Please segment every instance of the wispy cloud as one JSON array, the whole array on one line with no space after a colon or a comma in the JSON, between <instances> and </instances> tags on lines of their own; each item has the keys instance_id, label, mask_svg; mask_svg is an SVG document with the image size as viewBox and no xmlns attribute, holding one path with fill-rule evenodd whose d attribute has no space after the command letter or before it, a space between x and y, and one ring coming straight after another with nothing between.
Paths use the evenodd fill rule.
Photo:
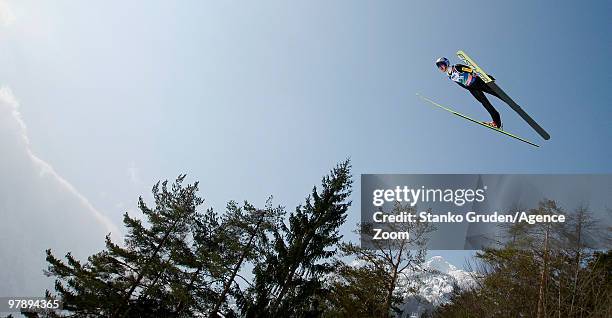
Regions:
<instances>
[{"instance_id":1,"label":"wispy cloud","mask_svg":"<svg viewBox=\"0 0 612 318\"><path fill-rule=\"evenodd\" d=\"M19 105L11 90L4 86L0 90L0 174L2 178L0 182L0 232L3 238L0 242L0 255L12 255L0 260L0 266L3 270L0 274L0 294L30 294L46 285L40 272L44 266L44 249L51 248L61 255L68 251L82 257L97 251L103 244L104 235L111 233L116 242L122 237L118 227L92 205L89 200L47 162L33 153L27 133L26 125L19 111Z\"/></svg>"},{"instance_id":2,"label":"wispy cloud","mask_svg":"<svg viewBox=\"0 0 612 318\"><path fill-rule=\"evenodd\" d=\"M110 220L97 210L93 206L86 197L81 194L73 185L57 173L51 165L35 155L30 148L30 143L27 134L26 126L18 109L19 105L10 88L3 86L0 90L0 107L4 108L8 108L15 124L13 126L16 131L17 135L23 142L24 149L36 167L41 177L47 175L58 182L60 187L71 194L84 206L86 211L92 215L100 224L104 226L107 231L119 234L119 230Z\"/></svg>"}]
</instances>

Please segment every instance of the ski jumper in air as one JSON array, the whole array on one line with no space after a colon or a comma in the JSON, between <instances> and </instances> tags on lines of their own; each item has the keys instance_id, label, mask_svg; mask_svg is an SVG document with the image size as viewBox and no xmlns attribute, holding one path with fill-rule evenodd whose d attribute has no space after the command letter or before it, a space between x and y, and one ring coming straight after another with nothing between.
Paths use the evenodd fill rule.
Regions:
<instances>
[{"instance_id":1,"label":"ski jumper in air","mask_svg":"<svg viewBox=\"0 0 612 318\"><path fill-rule=\"evenodd\" d=\"M466 89L481 103L491 116L493 122L483 122L496 128L502 128L502 124L500 116L498 112L488 100L484 93L486 93L495 96L503 101L503 99L487 85L485 83L471 67L461 64L450 65L449 59L442 57L436 60L436 65L440 70L448 75L449 79ZM493 76L486 74L492 79L494 80Z\"/></svg>"}]
</instances>

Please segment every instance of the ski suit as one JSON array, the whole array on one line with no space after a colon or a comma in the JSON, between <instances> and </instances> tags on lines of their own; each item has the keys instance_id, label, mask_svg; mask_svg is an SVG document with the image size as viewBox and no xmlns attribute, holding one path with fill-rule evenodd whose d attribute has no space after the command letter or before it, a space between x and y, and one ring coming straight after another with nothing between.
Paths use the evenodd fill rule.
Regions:
<instances>
[{"instance_id":1,"label":"ski suit","mask_svg":"<svg viewBox=\"0 0 612 318\"><path fill-rule=\"evenodd\" d=\"M489 113L493 121L498 127L502 127L500 115L487 98L484 93L485 92L496 97L501 99L495 92L490 89L471 67L461 64L455 64L449 68L448 76L451 80L469 91L484 107ZM494 80L493 76L486 74L492 79Z\"/></svg>"}]
</instances>

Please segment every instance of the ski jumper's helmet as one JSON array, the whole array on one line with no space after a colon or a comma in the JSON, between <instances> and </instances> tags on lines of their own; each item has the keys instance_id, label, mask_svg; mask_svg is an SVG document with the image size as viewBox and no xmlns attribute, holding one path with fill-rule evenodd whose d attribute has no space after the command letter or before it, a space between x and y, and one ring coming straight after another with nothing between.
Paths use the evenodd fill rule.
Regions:
<instances>
[{"instance_id":1,"label":"ski jumper's helmet","mask_svg":"<svg viewBox=\"0 0 612 318\"><path fill-rule=\"evenodd\" d=\"M438 68L442 65L446 65L447 69L450 65L450 63L448 59L444 57L441 57L437 59L435 63Z\"/></svg>"}]
</instances>

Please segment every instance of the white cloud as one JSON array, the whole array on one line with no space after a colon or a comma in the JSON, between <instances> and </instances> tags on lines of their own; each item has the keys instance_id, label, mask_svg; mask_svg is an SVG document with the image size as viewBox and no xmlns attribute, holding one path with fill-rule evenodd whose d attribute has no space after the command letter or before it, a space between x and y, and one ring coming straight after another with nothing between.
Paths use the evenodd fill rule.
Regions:
<instances>
[{"instance_id":1,"label":"white cloud","mask_svg":"<svg viewBox=\"0 0 612 318\"><path fill-rule=\"evenodd\" d=\"M71 184L56 172L51 165L35 155L31 149L25 124L19 112L17 101L9 88L3 86L0 90L0 244L0 290L0 297L13 295L40 296L50 285L50 280L43 277L42 270L46 267L44 251L50 247L56 256L63 256L68 250L78 257L84 257L97 251L103 247L104 236L110 232L116 242L121 237L121 233L115 225L101 213Z\"/></svg>"},{"instance_id":2,"label":"white cloud","mask_svg":"<svg viewBox=\"0 0 612 318\"><path fill-rule=\"evenodd\" d=\"M15 19L15 17L14 13L12 9L6 0L0 0L0 24L7 26L13 23Z\"/></svg>"}]
</instances>

